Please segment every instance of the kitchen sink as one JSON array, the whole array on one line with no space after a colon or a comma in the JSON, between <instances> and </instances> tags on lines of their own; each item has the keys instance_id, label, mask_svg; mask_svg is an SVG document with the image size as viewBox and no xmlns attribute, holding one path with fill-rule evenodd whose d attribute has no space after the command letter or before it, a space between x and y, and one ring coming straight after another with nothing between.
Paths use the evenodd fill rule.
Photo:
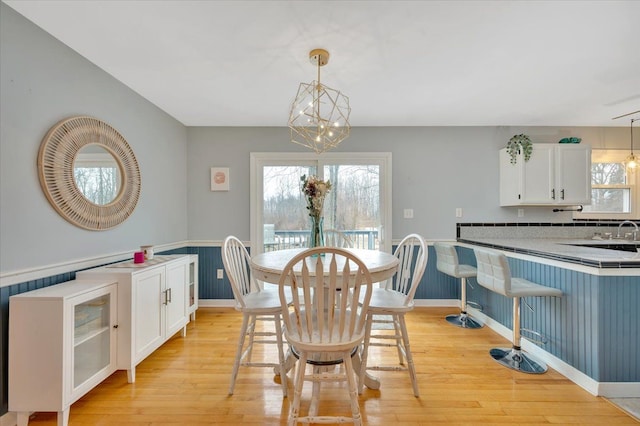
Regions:
<instances>
[{"instance_id":1,"label":"kitchen sink","mask_svg":"<svg viewBox=\"0 0 640 426\"><path fill-rule=\"evenodd\" d=\"M573 246L582 247L586 247L599 248L613 250L632 252L640 252L640 243L636 241L623 242L617 241L619 242L608 240L610 241L594 242L576 243L568 244Z\"/></svg>"}]
</instances>

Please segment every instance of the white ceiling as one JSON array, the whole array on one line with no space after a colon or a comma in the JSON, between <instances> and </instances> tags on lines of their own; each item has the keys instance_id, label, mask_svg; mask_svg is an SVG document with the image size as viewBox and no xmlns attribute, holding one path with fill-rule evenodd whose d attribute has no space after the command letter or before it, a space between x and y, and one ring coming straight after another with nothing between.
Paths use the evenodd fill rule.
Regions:
<instances>
[{"instance_id":1,"label":"white ceiling","mask_svg":"<svg viewBox=\"0 0 640 426\"><path fill-rule=\"evenodd\" d=\"M154 104L187 126L286 126L290 106L300 82L309 82L317 78L316 69L308 60L309 50L322 47L330 51L331 60L321 71L321 82L350 96L352 126L460 126L479 125L628 126L630 116L615 121L611 118L640 109L640 1L148 1L30 1L4 0L4 2Z\"/></svg>"}]
</instances>

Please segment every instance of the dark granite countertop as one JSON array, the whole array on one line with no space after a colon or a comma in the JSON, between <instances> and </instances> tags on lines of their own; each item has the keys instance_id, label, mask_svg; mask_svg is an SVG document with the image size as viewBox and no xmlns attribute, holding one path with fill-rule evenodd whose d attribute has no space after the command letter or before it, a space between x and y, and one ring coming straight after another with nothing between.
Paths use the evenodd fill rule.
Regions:
<instances>
[{"instance_id":1,"label":"dark granite countertop","mask_svg":"<svg viewBox=\"0 0 640 426\"><path fill-rule=\"evenodd\" d=\"M640 253L636 250L640 245L639 241L617 240L560 239L546 238L459 238L458 242L540 257L597 268L606 268L627 269L640 268ZM593 247L589 245L618 246L620 250ZM638 271L628 271L633 274ZM636 251L630 251L635 247Z\"/></svg>"}]
</instances>

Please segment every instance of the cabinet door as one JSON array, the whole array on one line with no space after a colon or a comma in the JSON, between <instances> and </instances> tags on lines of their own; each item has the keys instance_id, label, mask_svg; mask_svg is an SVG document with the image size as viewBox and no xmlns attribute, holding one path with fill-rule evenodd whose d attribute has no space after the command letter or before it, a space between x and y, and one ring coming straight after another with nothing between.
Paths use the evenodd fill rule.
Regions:
<instances>
[{"instance_id":1,"label":"cabinet door","mask_svg":"<svg viewBox=\"0 0 640 426\"><path fill-rule=\"evenodd\" d=\"M132 338L136 364L150 354L164 342L164 300L163 293L165 286L165 267L159 267L135 275L132 282L132 292L133 302L132 321L133 329Z\"/></svg>"},{"instance_id":2,"label":"cabinet door","mask_svg":"<svg viewBox=\"0 0 640 426\"><path fill-rule=\"evenodd\" d=\"M187 322L187 301L186 296L188 289L188 277L189 273L188 266L188 260L184 262L174 263L167 265L166 288L164 295L166 311L166 338L168 338L183 327Z\"/></svg>"},{"instance_id":3,"label":"cabinet door","mask_svg":"<svg viewBox=\"0 0 640 426\"><path fill-rule=\"evenodd\" d=\"M195 312L198 307L198 259L197 255L192 255L189 264L188 278L187 283L188 283L187 304L187 315L191 315L191 320L195 320Z\"/></svg>"},{"instance_id":4,"label":"cabinet door","mask_svg":"<svg viewBox=\"0 0 640 426\"><path fill-rule=\"evenodd\" d=\"M532 154L529 160L525 162L523 156L519 159L523 164L523 172L521 185L522 199L522 204L547 204L555 202L554 196L556 196L554 188L554 146L545 144L537 145L534 144Z\"/></svg>"},{"instance_id":5,"label":"cabinet door","mask_svg":"<svg viewBox=\"0 0 640 426\"><path fill-rule=\"evenodd\" d=\"M115 320L116 316L116 283L100 289L68 300L66 311L70 315L69 322L72 326L72 337L73 341L69 352L70 360L69 364L68 396L67 403L71 404L116 370Z\"/></svg>"},{"instance_id":6,"label":"cabinet door","mask_svg":"<svg viewBox=\"0 0 640 426\"><path fill-rule=\"evenodd\" d=\"M556 164L556 188L557 202L565 204L589 204L591 201L591 150L590 146L578 145L563 145L557 147Z\"/></svg>"},{"instance_id":7,"label":"cabinet door","mask_svg":"<svg viewBox=\"0 0 640 426\"><path fill-rule=\"evenodd\" d=\"M510 158L505 149L501 149L499 153L500 175L500 206L510 206L522 204L521 189L520 184L522 177L522 163L523 159L520 155L515 165L511 163Z\"/></svg>"}]
</instances>

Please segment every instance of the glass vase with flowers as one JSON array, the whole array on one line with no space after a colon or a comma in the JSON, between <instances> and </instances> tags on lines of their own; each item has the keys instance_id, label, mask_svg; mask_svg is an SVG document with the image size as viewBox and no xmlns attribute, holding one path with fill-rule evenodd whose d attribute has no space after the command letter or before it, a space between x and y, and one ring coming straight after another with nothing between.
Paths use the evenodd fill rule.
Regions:
<instances>
[{"instance_id":1,"label":"glass vase with flowers","mask_svg":"<svg viewBox=\"0 0 640 426\"><path fill-rule=\"evenodd\" d=\"M331 189L331 184L329 180L324 181L313 175L309 176L304 175L301 177L302 185L302 191L306 199L308 212L311 219L311 227L309 241L309 248L324 246L323 221L323 211L324 199Z\"/></svg>"}]
</instances>

